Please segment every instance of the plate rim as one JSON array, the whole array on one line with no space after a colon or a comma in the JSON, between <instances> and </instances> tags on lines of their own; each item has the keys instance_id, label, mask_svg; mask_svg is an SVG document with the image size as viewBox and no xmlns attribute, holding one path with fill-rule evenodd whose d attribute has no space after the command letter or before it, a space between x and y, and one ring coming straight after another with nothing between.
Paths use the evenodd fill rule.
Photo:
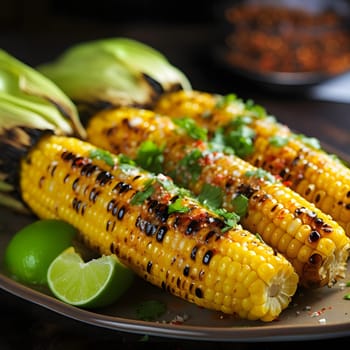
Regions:
<instances>
[{"instance_id":1,"label":"plate rim","mask_svg":"<svg viewBox=\"0 0 350 350\"><path fill-rule=\"evenodd\" d=\"M215 341L234 342L267 342L313 340L328 339L340 337L350 336L350 321L337 324L331 324L301 325L293 326L273 323L267 323L260 326L231 326L219 327L187 325L186 324L178 325L153 321L146 321L126 318L108 315L76 307L65 303L59 300L54 297L25 285L17 282L0 272L0 288L9 293L61 315L90 325L117 331L135 334L145 334L153 336L187 340Z\"/></svg>"}]
</instances>

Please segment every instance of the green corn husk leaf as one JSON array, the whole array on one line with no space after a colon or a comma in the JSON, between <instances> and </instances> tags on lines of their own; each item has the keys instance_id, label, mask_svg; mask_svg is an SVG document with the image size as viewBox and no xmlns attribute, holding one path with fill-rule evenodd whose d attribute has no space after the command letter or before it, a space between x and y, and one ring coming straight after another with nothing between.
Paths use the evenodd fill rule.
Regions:
<instances>
[{"instance_id":1,"label":"green corn husk leaf","mask_svg":"<svg viewBox=\"0 0 350 350\"><path fill-rule=\"evenodd\" d=\"M54 61L38 66L37 69L57 84L75 103L81 115L87 116L101 109L114 106L129 105L148 107L156 100L161 93L181 89L191 89L190 82L182 72L174 66L158 51L140 42L126 38L109 38L78 44L70 48Z\"/></svg>"},{"instance_id":2,"label":"green corn husk leaf","mask_svg":"<svg viewBox=\"0 0 350 350\"><path fill-rule=\"evenodd\" d=\"M0 48L0 130L4 125L8 126L20 124L41 129L50 129L57 133L61 133L69 135L76 135L81 137L85 137L85 131L80 122L76 107L66 94L50 80L38 71L21 62Z\"/></svg>"},{"instance_id":3,"label":"green corn husk leaf","mask_svg":"<svg viewBox=\"0 0 350 350\"><path fill-rule=\"evenodd\" d=\"M18 163L11 159L21 154L25 148L30 146L31 141L29 135L19 130L26 130L30 133L37 133L50 131L57 134L72 135L85 138L85 130L80 121L76 107L65 93L45 76L36 70L18 60L5 51L0 49L0 147L1 151L0 164L0 204L16 209L21 209L22 205L15 195L16 189L14 185Z\"/></svg>"}]
</instances>

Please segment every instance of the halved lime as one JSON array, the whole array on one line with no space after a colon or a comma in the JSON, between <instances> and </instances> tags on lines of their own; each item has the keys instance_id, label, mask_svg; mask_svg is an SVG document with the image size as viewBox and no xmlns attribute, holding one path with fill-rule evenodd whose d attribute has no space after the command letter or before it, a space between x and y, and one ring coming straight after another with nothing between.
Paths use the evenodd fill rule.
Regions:
<instances>
[{"instance_id":1,"label":"halved lime","mask_svg":"<svg viewBox=\"0 0 350 350\"><path fill-rule=\"evenodd\" d=\"M96 308L109 305L116 301L130 286L133 280L134 274L131 270L124 266L115 255L105 255L85 262L72 245L64 251L53 261L49 267L47 277L49 286L52 292L57 298L66 303L76 306L86 308Z\"/></svg>"},{"instance_id":2,"label":"halved lime","mask_svg":"<svg viewBox=\"0 0 350 350\"><path fill-rule=\"evenodd\" d=\"M72 245L73 240L78 231L71 225L63 221L52 219L42 219L29 224L21 229L12 237L5 250L4 261L5 266L11 277L22 282L32 284L47 284L47 271L51 262L64 250L68 247Z\"/></svg>"}]
</instances>

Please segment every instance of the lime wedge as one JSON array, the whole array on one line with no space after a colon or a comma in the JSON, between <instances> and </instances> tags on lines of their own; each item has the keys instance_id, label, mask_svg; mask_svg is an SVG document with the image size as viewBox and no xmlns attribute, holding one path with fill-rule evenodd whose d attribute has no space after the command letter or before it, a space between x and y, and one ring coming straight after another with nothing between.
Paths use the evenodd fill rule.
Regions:
<instances>
[{"instance_id":1,"label":"lime wedge","mask_svg":"<svg viewBox=\"0 0 350 350\"><path fill-rule=\"evenodd\" d=\"M66 303L83 308L96 308L109 305L116 301L130 286L133 280L134 273L122 264L115 255L105 255L87 262L84 262L82 258L75 250L73 245L65 250L53 260L49 267L47 275L48 284L52 292L57 298Z\"/></svg>"}]
</instances>

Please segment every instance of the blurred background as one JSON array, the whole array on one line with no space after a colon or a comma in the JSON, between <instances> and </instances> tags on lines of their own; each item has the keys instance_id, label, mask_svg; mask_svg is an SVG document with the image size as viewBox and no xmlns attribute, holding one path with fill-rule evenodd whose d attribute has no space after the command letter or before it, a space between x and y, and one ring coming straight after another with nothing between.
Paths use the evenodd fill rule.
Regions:
<instances>
[{"instance_id":1,"label":"blurred background","mask_svg":"<svg viewBox=\"0 0 350 350\"><path fill-rule=\"evenodd\" d=\"M189 75L198 88L220 76L221 80L220 86L213 84L213 88L229 89L233 80L226 81L228 77L234 77L243 89L246 84L275 93L305 93L309 88L344 74L350 69L350 0L281 0L245 1L211 0L194 1L182 0L166 2L157 0L131 0L127 1L101 0L95 2L63 0L2 0L2 10L0 14L0 45L27 63L34 65L53 59L66 48L76 42L114 36L127 36L144 42L160 50ZM350 83L350 76L330 86L310 92L316 96L331 98L349 102L350 98L346 90ZM191 64L191 72L187 71L189 59Z\"/></svg>"}]
</instances>

